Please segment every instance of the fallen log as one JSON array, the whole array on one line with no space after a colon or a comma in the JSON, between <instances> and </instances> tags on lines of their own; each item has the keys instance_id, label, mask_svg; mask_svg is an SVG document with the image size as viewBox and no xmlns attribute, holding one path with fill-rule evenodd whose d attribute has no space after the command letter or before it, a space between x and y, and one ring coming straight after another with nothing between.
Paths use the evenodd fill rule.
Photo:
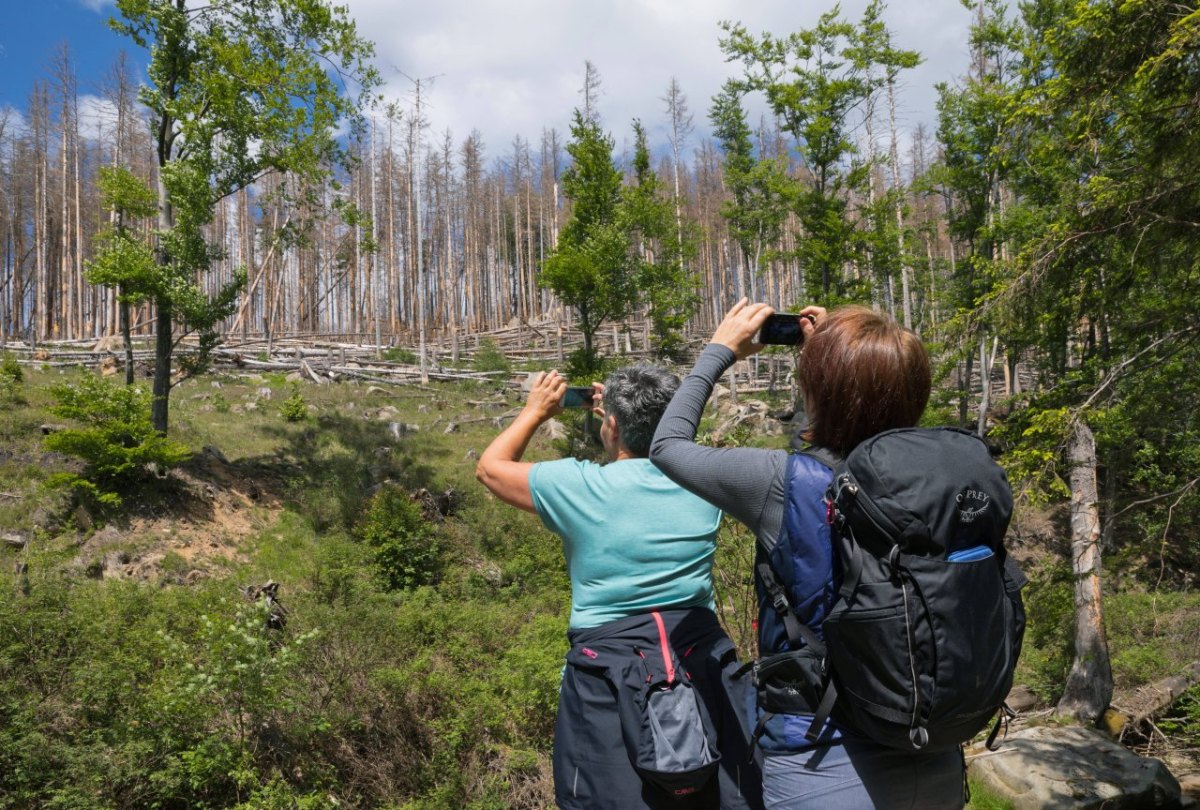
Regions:
<instances>
[{"instance_id":1,"label":"fallen log","mask_svg":"<svg viewBox=\"0 0 1200 810\"><path fill-rule=\"evenodd\" d=\"M1119 725L1118 732L1136 728L1171 706L1185 692L1200 681L1200 661L1194 661L1185 667L1182 672L1138 688L1128 695L1113 700L1113 706L1124 719L1123 723L1109 725Z\"/></svg>"}]
</instances>

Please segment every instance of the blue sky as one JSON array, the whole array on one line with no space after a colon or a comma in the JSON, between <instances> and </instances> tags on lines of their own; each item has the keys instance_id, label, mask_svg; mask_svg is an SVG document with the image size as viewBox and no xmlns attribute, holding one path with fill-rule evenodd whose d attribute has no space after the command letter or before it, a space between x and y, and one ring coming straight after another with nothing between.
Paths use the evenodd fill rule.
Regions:
<instances>
[{"instance_id":1,"label":"blue sky","mask_svg":"<svg viewBox=\"0 0 1200 810\"><path fill-rule=\"evenodd\" d=\"M24 109L35 79L50 79L50 61L60 44L67 41L77 68L80 94L100 94L99 83L110 68L118 51L124 48L130 56L140 60L143 56L127 40L109 29L105 21L111 16L112 5L76 0L4 0L5 9L0 34L0 104Z\"/></svg>"},{"instance_id":2,"label":"blue sky","mask_svg":"<svg viewBox=\"0 0 1200 810\"><path fill-rule=\"evenodd\" d=\"M582 80L585 58L598 67L603 82L599 108L605 127L615 134L619 150L630 138L630 121L637 116L647 127L653 146L661 148L666 142L666 120L661 99L672 76L677 77L696 121L691 147L707 132L706 110L725 78L736 73L736 66L726 64L717 44L720 20L742 21L750 31L783 34L813 25L835 0L441 0L337 0L348 5L362 32L376 41L378 67L388 86L385 94L408 105L412 88L406 77L437 77L427 93L430 138L438 140L448 128L459 142L474 128L481 130L489 157L509 154L514 135L530 140L535 148L544 127L566 132ZM24 109L35 78L49 78L49 62L58 44L67 40L77 65L85 118L89 94L96 94L118 51L124 47L137 65L144 65L145 53L107 27L112 0L6 0L0 34L0 105ZM931 131L935 123L935 82L956 80L967 68L969 11L957 0L893 0L884 15L900 46L919 50L926 61L903 80L899 113L901 129L910 130L923 123ZM857 20L868 0L841 0L842 16Z\"/></svg>"}]
</instances>

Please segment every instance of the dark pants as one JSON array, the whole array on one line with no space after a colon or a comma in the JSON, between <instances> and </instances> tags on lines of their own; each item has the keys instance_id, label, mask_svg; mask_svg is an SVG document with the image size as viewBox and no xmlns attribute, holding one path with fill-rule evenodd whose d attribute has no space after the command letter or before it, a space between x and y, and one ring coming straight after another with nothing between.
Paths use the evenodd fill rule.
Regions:
<instances>
[{"instance_id":1,"label":"dark pants","mask_svg":"<svg viewBox=\"0 0 1200 810\"><path fill-rule=\"evenodd\" d=\"M761 807L761 774L750 758L745 721L747 701L753 699L745 679L731 682L730 677L739 667L733 646L711 611L703 609L661 611L671 644L705 705L717 737L721 760L718 772L699 792L683 799L670 798L656 788L645 784L634 768L622 734L616 696L618 677L611 667L591 666L582 649L601 654L597 661L613 661L613 654L635 656L634 648L650 650L658 648L657 628L651 616L636 616L570 634L572 645L560 693L553 757L556 802L564 810L753 810Z\"/></svg>"}]
</instances>

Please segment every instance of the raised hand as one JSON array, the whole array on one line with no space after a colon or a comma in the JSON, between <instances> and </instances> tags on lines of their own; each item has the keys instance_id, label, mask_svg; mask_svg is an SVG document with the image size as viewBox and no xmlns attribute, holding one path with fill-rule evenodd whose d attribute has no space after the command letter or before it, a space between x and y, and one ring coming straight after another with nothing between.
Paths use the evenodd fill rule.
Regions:
<instances>
[{"instance_id":1,"label":"raised hand","mask_svg":"<svg viewBox=\"0 0 1200 810\"><path fill-rule=\"evenodd\" d=\"M774 308L764 303L749 303L747 298L743 297L729 311L712 336L711 342L726 346L733 352L739 361L762 350L763 345L754 340L766 319L774 313Z\"/></svg>"}]
</instances>

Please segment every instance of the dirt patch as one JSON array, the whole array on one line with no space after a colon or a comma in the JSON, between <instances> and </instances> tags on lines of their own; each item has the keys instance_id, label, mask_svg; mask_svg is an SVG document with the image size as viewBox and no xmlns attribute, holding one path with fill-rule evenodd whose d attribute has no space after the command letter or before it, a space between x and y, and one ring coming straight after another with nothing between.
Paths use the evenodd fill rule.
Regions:
<instances>
[{"instance_id":1,"label":"dirt patch","mask_svg":"<svg viewBox=\"0 0 1200 810\"><path fill-rule=\"evenodd\" d=\"M191 583L207 577L231 563L245 561L244 542L274 522L282 507L280 494L284 481L279 471L261 463L229 463L217 449L207 447L187 464L171 471L153 485L125 498L129 516L99 529L83 542L74 566L87 576L98 578L132 578L147 581Z\"/></svg>"}]
</instances>

